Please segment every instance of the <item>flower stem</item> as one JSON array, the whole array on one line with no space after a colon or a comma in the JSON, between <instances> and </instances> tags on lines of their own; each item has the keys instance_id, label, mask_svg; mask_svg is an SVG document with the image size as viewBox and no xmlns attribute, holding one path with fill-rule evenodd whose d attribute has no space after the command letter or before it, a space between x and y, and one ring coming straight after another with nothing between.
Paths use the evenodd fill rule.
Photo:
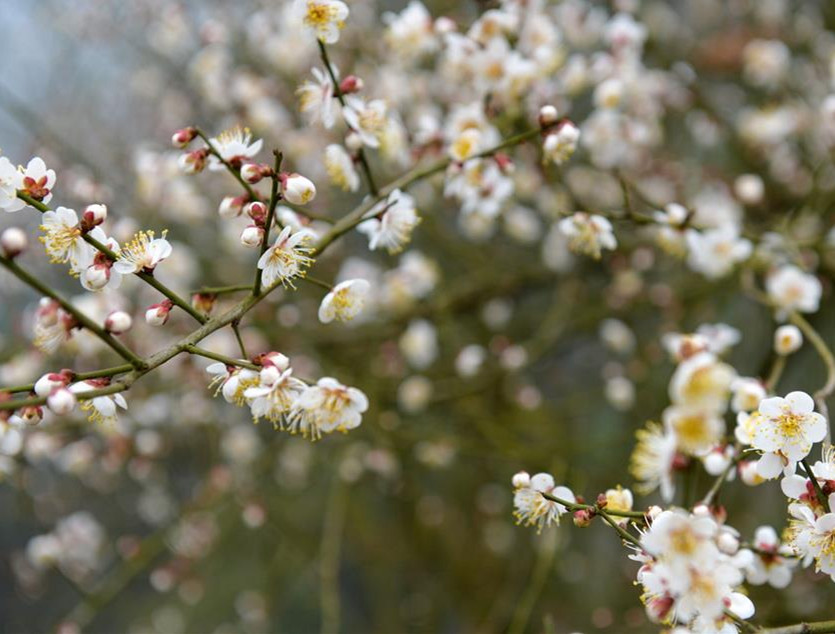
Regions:
<instances>
[{"instance_id":1,"label":"flower stem","mask_svg":"<svg viewBox=\"0 0 835 634\"><path fill-rule=\"evenodd\" d=\"M818 501L828 514L830 511L828 500L806 459L804 457L800 462L802 468L808 478L812 482Z\"/></svg>"},{"instance_id":2,"label":"flower stem","mask_svg":"<svg viewBox=\"0 0 835 634\"><path fill-rule=\"evenodd\" d=\"M255 370L260 370L261 368L253 363L244 360L234 359L225 355L204 349L195 345L186 345L184 349L188 353L203 357L224 363L228 366L235 366Z\"/></svg>"},{"instance_id":3,"label":"flower stem","mask_svg":"<svg viewBox=\"0 0 835 634\"><path fill-rule=\"evenodd\" d=\"M827 378L825 384L815 392L814 397L819 410L827 419L827 434L825 440L825 445L831 445L831 424L829 420L826 398L835 390L835 357L823 338L807 319L795 311L790 316L790 321L799 328L817 351L827 370Z\"/></svg>"},{"instance_id":4,"label":"flower stem","mask_svg":"<svg viewBox=\"0 0 835 634\"><path fill-rule=\"evenodd\" d=\"M73 372L72 379L74 382L97 378L112 377L116 375L128 372L134 367L129 364L125 364L99 370L82 373L77 373ZM27 392L32 392L34 389L34 384L24 384L26 385L13 386L4 388L0 388L0 392L10 393L8 394Z\"/></svg>"},{"instance_id":5,"label":"flower stem","mask_svg":"<svg viewBox=\"0 0 835 634\"><path fill-rule=\"evenodd\" d=\"M281 152L274 150L274 172L272 176L271 193L269 203L267 216L264 229L264 234L259 255L259 261L269 247L269 235L276 207L281 197L279 189L279 174L283 156ZM257 264L255 278L252 288L252 294L255 296L259 295L261 291L262 270Z\"/></svg>"}]
</instances>

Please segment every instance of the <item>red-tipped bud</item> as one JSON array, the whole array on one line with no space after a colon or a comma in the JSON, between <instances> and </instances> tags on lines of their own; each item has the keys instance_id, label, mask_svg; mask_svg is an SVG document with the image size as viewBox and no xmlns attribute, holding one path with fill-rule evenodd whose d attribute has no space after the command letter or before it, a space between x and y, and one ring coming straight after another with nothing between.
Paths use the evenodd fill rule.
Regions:
<instances>
[{"instance_id":1,"label":"red-tipped bud","mask_svg":"<svg viewBox=\"0 0 835 634\"><path fill-rule=\"evenodd\" d=\"M224 197L219 206L218 211L220 216L224 218L232 218L240 216L248 199L247 195L233 197L233 196Z\"/></svg>"},{"instance_id":2,"label":"red-tipped bud","mask_svg":"<svg viewBox=\"0 0 835 634\"><path fill-rule=\"evenodd\" d=\"M162 326L167 322L170 312L173 307L173 302L167 299L159 303L151 305L146 311L145 318L147 323L152 326Z\"/></svg>"},{"instance_id":3,"label":"red-tipped bud","mask_svg":"<svg viewBox=\"0 0 835 634\"><path fill-rule=\"evenodd\" d=\"M91 204L86 207L83 212L80 224L83 231L88 232L93 228L103 223L107 216L108 211L106 205L102 204Z\"/></svg>"},{"instance_id":4,"label":"red-tipped bud","mask_svg":"<svg viewBox=\"0 0 835 634\"><path fill-rule=\"evenodd\" d=\"M197 293L192 296L191 301L192 306L197 310L207 314L211 312L213 308L216 299L216 295L209 293Z\"/></svg>"},{"instance_id":5,"label":"red-tipped bud","mask_svg":"<svg viewBox=\"0 0 835 634\"><path fill-rule=\"evenodd\" d=\"M593 515L590 510L586 509L581 509L573 513L573 519L575 526L580 527L586 527L590 525Z\"/></svg>"},{"instance_id":6,"label":"red-tipped bud","mask_svg":"<svg viewBox=\"0 0 835 634\"><path fill-rule=\"evenodd\" d=\"M362 79L354 75L349 75L340 82L339 89L342 94L348 94L355 93L363 89L364 85Z\"/></svg>"},{"instance_id":7,"label":"red-tipped bud","mask_svg":"<svg viewBox=\"0 0 835 634\"><path fill-rule=\"evenodd\" d=\"M249 163L245 163L240 169L240 175L248 184L255 184L264 178L270 176L273 171L271 167L265 164Z\"/></svg>"},{"instance_id":8,"label":"red-tipped bud","mask_svg":"<svg viewBox=\"0 0 835 634\"><path fill-rule=\"evenodd\" d=\"M197 150L186 153L180 156L178 160L178 164L182 171L186 173L196 173L200 172L205 168L208 151L205 147Z\"/></svg>"},{"instance_id":9,"label":"red-tipped bud","mask_svg":"<svg viewBox=\"0 0 835 634\"><path fill-rule=\"evenodd\" d=\"M261 225L265 224L268 212L267 205L259 201L255 201L246 205L244 209L246 213L256 224Z\"/></svg>"},{"instance_id":10,"label":"red-tipped bud","mask_svg":"<svg viewBox=\"0 0 835 634\"><path fill-rule=\"evenodd\" d=\"M197 130L193 127L188 127L176 131L172 136L171 141L173 146L179 148L184 148L196 138L197 134Z\"/></svg>"},{"instance_id":11,"label":"red-tipped bud","mask_svg":"<svg viewBox=\"0 0 835 634\"><path fill-rule=\"evenodd\" d=\"M499 152L495 154L493 158L500 169L503 173L508 174L515 172L515 165L512 160L507 154Z\"/></svg>"},{"instance_id":12,"label":"red-tipped bud","mask_svg":"<svg viewBox=\"0 0 835 634\"><path fill-rule=\"evenodd\" d=\"M76 404L76 397L70 390L65 387L61 387L54 390L47 398L47 405L52 412L58 415L67 415L73 410Z\"/></svg>"}]
</instances>

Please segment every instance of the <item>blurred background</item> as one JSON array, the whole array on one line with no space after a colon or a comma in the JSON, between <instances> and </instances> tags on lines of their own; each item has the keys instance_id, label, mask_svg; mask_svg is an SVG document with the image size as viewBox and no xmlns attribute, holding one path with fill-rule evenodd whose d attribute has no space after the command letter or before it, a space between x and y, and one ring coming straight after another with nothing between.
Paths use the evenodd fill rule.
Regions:
<instances>
[{"instance_id":1,"label":"blurred background","mask_svg":"<svg viewBox=\"0 0 835 634\"><path fill-rule=\"evenodd\" d=\"M511 478L517 470L548 471L588 500L613 485L633 486L627 468L636 430L663 410L673 366L660 344L660 334L723 321L743 332L729 359L742 376L766 375L774 323L769 312L743 296L736 277L708 281L656 247L643 231L615 225L623 249L599 262L575 258L541 242L562 209L623 208L618 181L584 152L560 173L540 169L535 146L514 151L520 168L514 176L518 199L486 236L462 236L456 202L440 196L442 177L413 188L423 220L406 255L398 258L367 250L364 237L350 234L317 265L316 276L330 280L361 271L383 289L376 309L357 324L322 326L315 317L322 290L306 284L263 303L242 324L249 351L281 350L301 376L333 376L364 391L372 404L359 429L314 443L251 422L248 412L211 397L203 360L179 357L129 391L130 410L112 428L61 419L1 440L0 631L45 632L69 621L90 632L652 632L632 582L637 566L603 525L534 531L513 524ZM168 142L173 130L196 123L213 135L239 122L284 152L290 167L321 183L313 209L335 220L362 199L327 187L321 149L339 135L304 124L296 108L295 88L319 62L314 42L295 38L282 18L286 3L152 0L3 0L0 4L0 148L16 163L38 154L59 173L53 206L107 202L114 235L122 239L141 227L170 230L175 255L158 271L162 280L180 290L248 281L255 262L236 242L242 225L221 220L216 210L221 197L238 192L227 174L182 176ZM657 199L742 211L729 186L741 172L764 175L767 201L745 211L747 225L757 234L772 226L800 239L820 235L832 221L833 168L807 115L827 90L826 64L835 48L835 10L826 0L635 2L559 2L584 16L575 34L564 24L564 47L591 56L601 37L580 38L617 10L631 12L650 29L643 60L671 77L655 136L627 168ZM386 97L413 134L411 98L433 87L428 63L403 70L386 58L379 15L406 3L352 2L349 24L331 54L342 72L362 75L369 95ZM56 368L96 369L106 354L83 336L52 360L31 351L29 323L37 298L7 276L0 276L0 385L27 382ZM786 591L751 587L760 622L779 623L833 616L834 584L805 570ZM754 37L783 38L795 57L791 83L775 92L740 85L742 47ZM731 523L749 537L761 523L784 527L784 498L776 485L751 489L735 481L722 492ZM783 161L736 123L744 108L789 109L791 160ZM778 391L812 390L823 382L823 368L812 349L792 358ZM138 312L158 298L140 284L125 284L119 295L81 299L92 314L120 304ZM126 341L145 354L188 330L185 319L160 331L138 323ZM466 28L491 2L425 3L432 16L447 14ZM372 155L372 167L382 183L406 171L412 159L407 152ZM41 277L70 294L82 294L77 282L42 258L28 258ZM822 307L812 320L830 343L835 337L835 307L827 278ZM539 104L525 103L497 123L505 136L528 127ZM45 533L59 537L60 552L53 566L40 566L30 541ZM587 95L557 102L577 122L594 109ZM696 499L712 480L698 468L677 503ZM204 346L235 355L232 333L218 332ZM21 212L0 219L37 232L37 214ZM809 251L832 276L831 251Z\"/></svg>"}]
</instances>

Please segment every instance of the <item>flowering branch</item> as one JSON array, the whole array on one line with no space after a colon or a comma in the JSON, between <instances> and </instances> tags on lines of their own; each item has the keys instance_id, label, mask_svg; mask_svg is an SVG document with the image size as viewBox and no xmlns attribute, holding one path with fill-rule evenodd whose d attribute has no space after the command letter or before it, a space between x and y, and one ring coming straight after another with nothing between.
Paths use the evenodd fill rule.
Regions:
<instances>
[{"instance_id":1,"label":"flowering branch","mask_svg":"<svg viewBox=\"0 0 835 634\"><path fill-rule=\"evenodd\" d=\"M125 364L99 370L87 372L72 372L71 377L73 381L81 381L98 378L108 378L128 372L134 367L129 364ZM0 392L4 392L9 394L27 392L32 392L35 387L34 383L2 388Z\"/></svg>"},{"instance_id":2,"label":"flowering branch","mask_svg":"<svg viewBox=\"0 0 835 634\"><path fill-rule=\"evenodd\" d=\"M334 241L355 227L366 219L366 214L396 190L406 188L413 184L443 171L454 161L450 158L445 158L423 167L418 167L408 172L385 186L374 196L362 203L335 223L331 228L319 241L315 247L315 253L320 254ZM493 147L473 155L468 160L489 157L505 149L516 146L535 138L547 130L551 126L541 126L524 132L509 138Z\"/></svg>"},{"instance_id":3,"label":"flowering branch","mask_svg":"<svg viewBox=\"0 0 835 634\"><path fill-rule=\"evenodd\" d=\"M202 324L206 322L206 316L195 310L191 305L172 290L155 278L152 273L140 270L135 275L157 290L182 309ZM81 237L86 242L91 245L113 262L119 260L119 255L111 249L87 233L83 233ZM50 207L33 198L24 192L18 191L16 196L42 213L50 211Z\"/></svg>"},{"instance_id":4,"label":"flowering branch","mask_svg":"<svg viewBox=\"0 0 835 634\"><path fill-rule=\"evenodd\" d=\"M70 314L78 325L85 328L91 332L135 368L143 368L143 363L142 359L100 326L76 308L68 301L23 269L12 259L0 256L0 263L20 280L43 295L57 301L65 311Z\"/></svg>"},{"instance_id":5,"label":"flowering branch","mask_svg":"<svg viewBox=\"0 0 835 634\"><path fill-rule=\"evenodd\" d=\"M334 94L339 101L341 106L346 107L344 96L328 56L326 45L322 40L317 38L317 41L320 51L321 58L331 80L333 85ZM357 157L363 170L371 195L377 198L379 190L376 185L366 156L363 147L357 151Z\"/></svg>"}]
</instances>

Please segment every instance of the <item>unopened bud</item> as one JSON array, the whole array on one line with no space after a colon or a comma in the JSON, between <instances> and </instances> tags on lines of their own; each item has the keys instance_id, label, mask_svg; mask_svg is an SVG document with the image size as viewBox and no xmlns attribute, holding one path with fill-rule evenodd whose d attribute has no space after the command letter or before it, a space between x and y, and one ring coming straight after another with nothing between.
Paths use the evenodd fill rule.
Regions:
<instances>
[{"instance_id":1,"label":"unopened bud","mask_svg":"<svg viewBox=\"0 0 835 634\"><path fill-rule=\"evenodd\" d=\"M86 207L82 213L81 224L82 229L86 232L103 223L107 216L108 211L106 205L102 204L91 204Z\"/></svg>"},{"instance_id":2,"label":"unopened bud","mask_svg":"<svg viewBox=\"0 0 835 634\"><path fill-rule=\"evenodd\" d=\"M173 302L170 300L164 300L164 301L151 306L146 310L145 319L148 324L152 326L162 326L167 322L170 312L173 307Z\"/></svg>"},{"instance_id":3,"label":"unopened bud","mask_svg":"<svg viewBox=\"0 0 835 634\"><path fill-rule=\"evenodd\" d=\"M436 34L441 35L454 32L457 30L457 26L455 22L450 18L444 16L437 19L434 24L434 30Z\"/></svg>"},{"instance_id":4,"label":"unopened bud","mask_svg":"<svg viewBox=\"0 0 835 634\"><path fill-rule=\"evenodd\" d=\"M558 121L558 113L557 108L552 105L543 105L539 111L538 120L541 127L547 127L552 125Z\"/></svg>"},{"instance_id":5,"label":"unopened bud","mask_svg":"<svg viewBox=\"0 0 835 634\"><path fill-rule=\"evenodd\" d=\"M255 201L246 205L244 209L247 215L257 224L262 225L266 222L266 218L268 213L268 209L267 205L259 201Z\"/></svg>"},{"instance_id":6,"label":"unopened bud","mask_svg":"<svg viewBox=\"0 0 835 634\"><path fill-rule=\"evenodd\" d=\"M178 162L180 169L186 173L197 173L202 171L205 167L208 150L204 148L186 153L179 157Z\"/></svg>"},{"instance_id":7,"label":"unopened bud","mask_svg":"<svg viewBox=\"0 0 835 634\"><path fill-rule=\"evenodd\" d=\"M340 82L339 87L341 94L351 94L360 91L364 86L362 79L354 75L349 75Z\"/></svg>"},{"instance_id":8,"label":"unopened bud","mask_svg":"<svg viewBox=\"0 0 835 634\"><path fill-rule=\"evenodd\" d=\"M61 372L57 373L48 373L42 376L35 382L33 392L40 397L46 397L58 388L64 387L69 383L70 377L67 372Z\"/></svg>"},{"instance_id":9,"label":"unopened bud","mask_svg":"<svg viewBox=\"0 0 835 634\"><path fill-rule=\"evenodd\" d=\"M251 163L245 163L240 169L240 175L248 184L256 184L265 177L272 174L272 168L265 164Z\"/></svg>"},{"instance_id":10,"label":"unopened bud","mask_svg":"<svg viewBox=\"0 0 835 634\"><path fill-rule=\"evenodd\" d=\"M512 174L515 170L515 165L511 158L506 154L500 152L495 154L493 158L500 169L504 174Z\"/></svg>"},{"instance_id":11,"label":"unopened bud","mask_svg":"<svg viewBox=\"0 0 835 634\"><path fill-rule=\"evenodd\" d=\"M171 141L173 146L179 148L183 148L189 144L197 135L197 130L191 126L177 131L172 135Z\"/></svg>"},{"instance_id":12,"label":"unopened bud","mask_svg":"<svg viewBox=\"0 0 835 634\"><path fill-rule=\"evenodd\" d=\"M312 181L303 176L294 173L285 176L282 180L282 190L284 198L292 204L304 205L314 199L316 194L316 189Z\"/></svg>"},{"instance_id":13,"label":"unopened bud","mask_svg":"<svg viewBox=\"0 0 835 634\"><path fill-rule=\"evenodd\" d=\"M260 354L254 362L263 366L264 367L275 367L282 371L286 370L289 366L289 358L285 355L276 351L271 351L271 352Z\"/></svg>"},{"instance_id":14,"label":"unopened bud","mask_svg":"<svg viewBox=\"0 0 835 634\"><path fill-rule=\"evenodd\" d=\"M197 293L192 296L191 301L192 306L197 310L207 314L212 311L217 295L209 293Z\"/></svg>"},{"instance_id":15,"label":"unopened bud","mask_svg":"<svg viewBox=\"0 0 835 634\"><path fill-rule=\"evenodd\" d=\"M345 144L348 150L352 152L357 152L363 147L363 143L362 139L358 133L351 131L346 135L345 140Z\"/></svg>"},{"instance_id":16,"label":"unopened bud","mask_svg":"<svg viewBox=\"0 0 835 634\"><path fill-rule=\"evenodd\" d=\"M739 539L728 531L724 531L718 536L717 544L720 550L724 553L729 555L733 555L738 551L740 544Z\"/></svg>"},{"instance_id":17,"label":"unopened bud","mask_svg":"<svg viewBox=\"0 0 835 634\"><path fill-rule=\"evenodd\" d=\"M106 286L110 278L110 267L104 264L94 264L87 267L82 274L84 286L89 290L96 291L100 290Z\"/></svg>"},{"instance_id":18,"label":"unopened bud","mask_svg":"<svg viewBox=\"0 0 835 634\"><path fill-rule=\"evenodd\" d=\"M256 225L250 225L245 227L241 234L240 239L242 246L249 248L256 248L262 245L265 232L264 228Z\"/></svg>"},{"instance_id":19,"label":"unopened bud","mask_svg":"<svg viewBox=\"0 0 835 634\"><path fill-rule=\"evenodd\" d=\"M785 356L791 354L799 349L803 343L803 336L799 328L791 324L787 324L779 327L775 332L774 339L774 349L777 354Z\"/></svg>"},{"instance_id":20,"label":"unopened bud","mask_svg":"<svg viewBox=\"0 0 835 634\"><path fill-rule=\"evenodd\" d=\"M51 411L57 415L65 415L70 413L74 408L76 404L76 399L73 393L64 386L53 391L47 398L47 405Z\"/></svg>"},{"instance_id":21,"label":"unopened bud","mask_svg":"<svg viewBox=\"0 0 835 634\"><path fill-rule=\"evenodd\" d=\"M521 471L513 475L512 482L513 488L521 488L530 486L531 477L527 471Z\"/></svg>"},{"instance_id":22,"label":"unopened bud","mask_svg":"<svg viewBox=\"0 0 835 634\"><path fill-rule=\"evenodd\" d=\"M24 231L16 227L11 227L3 231L0 237L0 248L4 257L13 258L21 254L28 247L28 240Z\"/></svg>"},{"instance_id":23,"label":"unopened bud","mask_svg":"<svg viewBox=\"0 0 835 634\"><path fill-rule=\"evenodd\" d=\"M573 513L573 519L575 526L580 527L586 527L590 525L593 518L592 513L587 509L581 509Z\"/></svg>"},{"instance_id":24,"label":"unopened bud","mask_svg":"<svg viewBox=\"0 0 835 634\"><path fill-rule=\"evenodd\" d=\"M221 202L218 209L219 215L224 218L233 218L241 215L242 211L247 199L247 196L239 196L235 197L231 196L226 196Z\"/></svg>"},{"instance_id":25,"label":"unopened bud","mask_svg":"<svg viewBox=\"0 0 835 634\"><path fill-rule=\"evenodd\" d=\"M132 325L132 318L126 311L113 311L106 317L104 324L105 330L113 334L119 335L128 331Z\"/></svg>"}]
</instances>

